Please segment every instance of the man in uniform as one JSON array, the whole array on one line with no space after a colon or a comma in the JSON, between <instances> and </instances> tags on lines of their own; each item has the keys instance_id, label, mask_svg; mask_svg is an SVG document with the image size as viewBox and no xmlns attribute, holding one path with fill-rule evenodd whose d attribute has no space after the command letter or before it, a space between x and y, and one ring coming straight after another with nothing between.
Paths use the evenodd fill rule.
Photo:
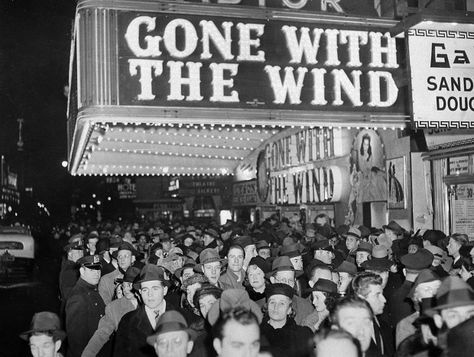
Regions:
<instances>
[{"instance_id":1,"label":"man in uniform","mask_svg":"<svg viewBox=\"0 0 474 357\"><path fill-rule=\"evenodd\" d=\"M72 290L66 304L66 331L68 334L68 346L67 357L79 357L97 328L99 320L105 314L105 304L98 292L97 286L101 275L101 270L100 257L97 255L88 255L78 260L80 277L76 284ZM104 347L97 356L107 355L107 348Z\"/></svg>"}]
</instances>

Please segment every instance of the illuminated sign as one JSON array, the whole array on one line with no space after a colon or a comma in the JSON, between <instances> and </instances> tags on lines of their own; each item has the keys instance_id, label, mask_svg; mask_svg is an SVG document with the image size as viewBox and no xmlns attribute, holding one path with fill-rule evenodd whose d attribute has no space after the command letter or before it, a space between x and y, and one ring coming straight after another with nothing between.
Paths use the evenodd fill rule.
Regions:
<instances>
[{"instance_id":1,"label":"illuminated sign","mask_svg":"<svg viewBox=\"0 0 474 357\"><path fill-rule=\"evenodd\" d=\"M343 26L337 27L313 23L272 21L262 19L240 20L233 18L150 13L119 12L118 16L119 28L119 97L121 105L136 106L168 106L287 109L345 111L358 112L403 112L403 101L394 79L400 70L396 42L390 35L375 28L369 31Z\"/></svg>"},{"instance_id":2,"label":"illuminated sign","mask_svg":"<svg viewBox=\"0 0 474 357\"><path fill-rule=\"evenodd\" d=\"M231 5L238 5L265 8L279 8L296 10L333 13L341 14L362 15L377 17L379 16L374 7L374 2L370 0L295 0L186 0L186 2L208 3L222 5L220 6Z\"/></svg>"},{"instance_id":3,"label":"illuminated sign","mask_svg":"<svg viewBox=\"0 0 474 357\"><path fill-rule=\"evenodd\" d=\"M257 190L259 197L263 201L268 200L270 204L302 204L332 202L340 201L349 187L348 178L348 167L341 167L340 164L349 165L344 161L344 156L349 154L350 148L350 135L344 130L325 128L315 128L295 131L288 135L281 136L267 143L259 155L257 166Z\"/></svg>"},{"instance_id":4,"label":"illuminated sign","mask_svg":"<svg viewBox=\"0 0 474 357\"><path fill-rule=\"evenodd\" d=\"M256 180L250 180L252 181L238 182L233 183L233 193L232 206L240 206L257 205L257 189Z\"/></svg>"},{"instance_id":5,"label":"illuminated sign","mask_svg":"<svg viewBox=\"0 0 474 357\"><path fill-rule=\"evenodd\" d=\"M473 42L474 34L471 24L467 25L457 24L455 28L452 24L436 23L424 28L413 28L408 31L408 41L409 45L413 110L413 120L418 128L474 128L474 71L472 65L474 58L474 51Z\"/></svg>"}]
</instances>

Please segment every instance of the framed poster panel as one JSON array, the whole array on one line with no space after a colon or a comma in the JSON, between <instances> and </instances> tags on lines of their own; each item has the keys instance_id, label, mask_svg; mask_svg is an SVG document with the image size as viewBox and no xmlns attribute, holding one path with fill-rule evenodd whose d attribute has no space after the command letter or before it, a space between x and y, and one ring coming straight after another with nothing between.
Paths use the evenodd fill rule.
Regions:
<instances>
[{"instance_id":1,"label":"framed poster panel","mask_svg":"<svg viewBox=\"0 0 474 357\"><path fill-rule=\"evenodd\" d=\"M396 158L386 160L387 185L388 209L406 209L406 160L405 156Z\"/></svg>"}]
</instances>

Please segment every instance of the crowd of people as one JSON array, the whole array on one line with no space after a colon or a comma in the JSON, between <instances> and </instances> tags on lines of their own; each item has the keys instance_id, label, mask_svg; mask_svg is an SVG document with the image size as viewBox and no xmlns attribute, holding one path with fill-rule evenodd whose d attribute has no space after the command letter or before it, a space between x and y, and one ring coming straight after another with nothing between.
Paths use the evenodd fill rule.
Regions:
<instances>
[{"instance_id":1,"label":"crowd of people","mask_svg":"<svg viewBox=\"0 0 474 357\"><path fill-rule=\"evenodd\" d=\"M222 225L188 221L123 225L106 223L93 226L72 227L52 234L65 241L59 281L61 309L59 314L43 311L33 315L30 330L21 335L29 344L33 356L103 357L188 356L210 357L257 356L291 357L422 356L471 356L474 340L474 246L465 234L446 235L437 229L414 233L407 231L394 221L380 228L357 226L332 226L328 217L321 213L312 223L302 224L297 214L289 219L273 215L258 225L229 221Z\"/></svg>"}]
</instances>

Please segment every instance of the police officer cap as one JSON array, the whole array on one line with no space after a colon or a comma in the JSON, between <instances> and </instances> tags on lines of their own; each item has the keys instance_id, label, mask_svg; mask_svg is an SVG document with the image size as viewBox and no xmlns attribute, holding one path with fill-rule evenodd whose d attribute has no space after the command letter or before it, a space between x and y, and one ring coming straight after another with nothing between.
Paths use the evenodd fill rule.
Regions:
<instances>
[{"instance_id":1,"label":"police officer cap","mask_svg":"<svg viewBox=\"0 0 474 357\"><path fill-rule=\"evenodd\" d=\"M86 267L90 269L101 269L102 265L100 261L100 256L98 255L88 255L81 258L77 261L77 264L83 267Z\"/></svg>"},{"instance_id":2,"label":"police officer cap","mask_svg":"<svg viewBox=\"0 0 474 357\"><path fill-rule=\"evenodd\" d=\"M400 258L401 263L408 269L417 270L421 270L431 267L434 257L432 253L426 249L422 248L419 248L416 253L409 253L405 255Z\"/></svg>"}]
</instances>

